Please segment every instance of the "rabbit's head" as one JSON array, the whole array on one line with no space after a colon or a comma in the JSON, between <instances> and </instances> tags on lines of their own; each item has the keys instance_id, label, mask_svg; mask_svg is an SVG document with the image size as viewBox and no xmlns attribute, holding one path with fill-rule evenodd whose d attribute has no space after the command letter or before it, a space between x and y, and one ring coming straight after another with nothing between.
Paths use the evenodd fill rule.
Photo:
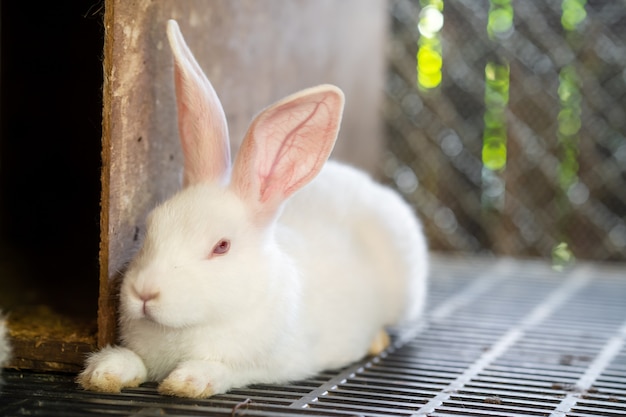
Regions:
<instances>
[{"instance_id":1,"label":"rabbit's head","mask_svg":"<svg viewBox=\"0 0 626 417\"><path fill-rule=\"evenodd\" d=\"M154 210L148 217L146 238L141 249L127 271L121 290L122 321L147 320L162 326L177 328L211 324L220 325L253 311L271 299L279 303L290 290L286 281L297 279L298 272L275 242L273 233L281 206L289 196L312 180L322 168L332 150L340 125L344 99L341 90L334 86L324 85L305 90L288 97L265 109L254 119L231 166L227 125L224 112L216 93L186 45L175 21L169 21L167 33L174 56L174 75L178 114L179 134L184 157L183 189Z\"/></svg>"}]
</instances>

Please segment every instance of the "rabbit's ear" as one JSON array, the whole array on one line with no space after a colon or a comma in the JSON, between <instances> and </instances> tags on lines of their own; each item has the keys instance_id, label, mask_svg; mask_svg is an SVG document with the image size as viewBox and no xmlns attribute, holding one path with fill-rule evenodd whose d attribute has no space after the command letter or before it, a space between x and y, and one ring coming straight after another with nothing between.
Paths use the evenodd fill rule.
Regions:
<instances>
[{"instance_id":1,"label":"rabbit's ear","mask_svg":"<svg viewBox=\"0 0 626 417\"><path fill-rule=\"evenodd\" d=\"M174 71L179 133L184 157L184 186L202 182L215 182L226 183L230 173L230 152L227 123L222 106L215 91L186 44L178 25L175 20L169 20L167 26L167 34L174 58Z\"/></svg>"},{"instance_id":2,"label":"rabbit's ear","mask_svg":"<svg viewBox=\"0 0 626 417\"><path fill-rule=\"evenodd\" d=\"M299 92L280 101L261 112L252 123L242 144L234 165L233 178L231 185L235 191L251 205L260 221L268 221L273 217L284 200L315 177L321 169L332 151L338 132L342 116L344 96L340 89L331 85L322 85Z\"/></svg>"}]
</instances>

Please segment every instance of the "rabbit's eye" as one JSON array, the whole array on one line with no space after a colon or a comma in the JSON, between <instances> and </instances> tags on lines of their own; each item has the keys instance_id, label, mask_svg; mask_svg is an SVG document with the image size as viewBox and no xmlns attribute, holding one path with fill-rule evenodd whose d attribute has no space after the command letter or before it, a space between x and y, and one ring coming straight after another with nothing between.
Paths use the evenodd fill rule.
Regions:
<instances>
[{"instance_id":1,"label":"rabbit's eye","mask_svg":"<svg viewBox=\"0 0 626 417\"><path fill-rule=\"evenodd\" d=\"M212 253L212 255L221 255L225 254L229 251L230 247L230 241L227 239L221 239L214 247Z\"/></svg>"}]
</instances>

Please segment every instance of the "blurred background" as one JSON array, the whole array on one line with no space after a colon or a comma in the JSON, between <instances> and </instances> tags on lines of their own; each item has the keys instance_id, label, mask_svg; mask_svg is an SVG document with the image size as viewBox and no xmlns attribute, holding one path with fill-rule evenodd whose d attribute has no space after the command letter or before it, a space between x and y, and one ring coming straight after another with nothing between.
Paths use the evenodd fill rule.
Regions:
<instances>
[{"instance_id":1,"label":"blurred background","mask_svg":"<svg viewBox=\"0 0 626 417\"><path fill-rule=\"evenodd\" d=\"M142 13L142 42L127 50L144 52L145 85L161 84L165 96L145 103L163 102L171 88L170 57L158 48L164 20L174 15L188 25L188 9L209 19L185 30L208 72L221 90L232 126L243 133L252 115L266 104L289 93L320 82L334 82L350 94L339 147L348 158L364 154L359 165L376 172L417 208L434 252L552 258L558 267L577 260L626 261L626 0L366 0L226 1L149 3L149 13ZM104 1L51 3L33 10L26 2L1 3L0 134L0 305L31 304L43 296L57 309L94 311L98 292L102 140ZM173 136L171 155L161 147L163 126L175 131L174 120L165 120L162 113L174 114L163 105L134 119L155 125L123 137L130 155L153 148L151 156L179 169L178 144ZM118 169L113 176L145 193L144 183L164 190L156 176L123 178ZM126 235L115 229L114 241L132 245L140 227L129 221ZM110 2L126 8L130 26L139 28L135 3ZM143 94L134 83L128 96L140 100ZM377 114L384 120L382 136L368 122L378 125ZM132 207L141 207L142 194L130 199ZM128 187L115 189L117 195L133 196ZM206 34L213 30L235 43ZM251 89L259 77L269 80ZM150 77L162 76L160 84Z\"/></svg>"},{"instance_id":2,"label":"blurred background","mask_svg":"<svg viewBox=\"0 0 626 417\"><path fill-rule=\"evenodd\" d=\"M390 33L387 48L388 65L383 112L388 143L383 168L387 181L395 186L416 208L423 219L432 249L439 251L552 258L557 268L579 259L626 261L626 2L611 0L536 0L530 1L492 0L390 0L389 5Z\"/></svg>"}]
</instances>

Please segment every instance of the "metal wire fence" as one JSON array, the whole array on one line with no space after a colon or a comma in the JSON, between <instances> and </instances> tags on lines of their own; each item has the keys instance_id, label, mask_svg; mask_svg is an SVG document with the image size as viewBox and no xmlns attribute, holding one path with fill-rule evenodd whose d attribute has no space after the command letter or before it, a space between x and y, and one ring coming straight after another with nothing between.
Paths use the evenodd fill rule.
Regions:
<instances>
[{"instance_id":1,"label":"metal wire fence","mask_svg":"<svg viewBox=\"0 0 626 417\"><path fill-rule=\"evenodd\" d=\"M388 70L384 110L388 141L384 170L386 176L416 208L423 220L433 250L503 255L552 257L565 264L572 258L626 261L626 2L622 0L540 0L512 2L508 0L390 0L391 33L388 45ZM430 56L419 51L422 47L430 49Z\"/></svg>"}]
</instances>

